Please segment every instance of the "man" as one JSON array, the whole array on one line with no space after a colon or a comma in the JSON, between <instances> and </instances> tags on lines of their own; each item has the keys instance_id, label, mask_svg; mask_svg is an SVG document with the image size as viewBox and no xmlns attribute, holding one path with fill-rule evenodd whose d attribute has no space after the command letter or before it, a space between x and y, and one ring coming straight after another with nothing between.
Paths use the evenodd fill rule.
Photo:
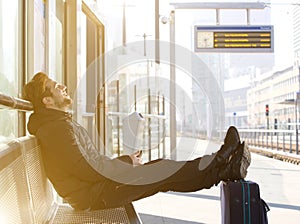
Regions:
<instances>
[{"instance_id":1,"label":"man","mask_svg":"<svg viewBox=\"0 0 300 224\"><path fill-rule=\"evenodd\" d=\"M233 126L228 129L223 145L217 153L187 161L176 161L164 159L155 160L148 163L142 164L138 153L113 159L100 155L99 150L95 147L84 128L74 121L66 111L73 101L66 91L66 86L60 84L51 79L45 73L37 73L29 83L24 86L24 98L32 102L35 111L30 117L28 124L28 131L37 137L41 145L42 155L47 175L59 195L65 199L68 203L76 209L85 210L101 209L121 206L136 200L161 192L171 191L188 192L209 188L223 180L234 180L245 178L250 161L250 153L246 146L240 142L238 131Z\"/></svg>"}]
</instances>

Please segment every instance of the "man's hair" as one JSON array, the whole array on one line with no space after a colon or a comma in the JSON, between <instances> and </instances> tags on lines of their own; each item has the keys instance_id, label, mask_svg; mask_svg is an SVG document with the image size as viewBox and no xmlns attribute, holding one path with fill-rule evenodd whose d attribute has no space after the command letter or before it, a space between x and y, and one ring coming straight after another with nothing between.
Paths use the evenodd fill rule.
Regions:
<instances>
[{"instance_id":1,"label":"man's hair","mask_svg":"<svg viewBox=\"0 0 300 224\"><path fill-rule=\"evenodd\" d=\"M46 74L42 72L37 72L39 73L35 74L31 81L24 86L23 91L23 99L30 101L33 105L33 107L35 111L41 108L45 107L44 103L42 102L43 98L47 96L51 96L53 94L47 89L46 88L46 81L50 78Z\"/></svg>"}]
</instances>

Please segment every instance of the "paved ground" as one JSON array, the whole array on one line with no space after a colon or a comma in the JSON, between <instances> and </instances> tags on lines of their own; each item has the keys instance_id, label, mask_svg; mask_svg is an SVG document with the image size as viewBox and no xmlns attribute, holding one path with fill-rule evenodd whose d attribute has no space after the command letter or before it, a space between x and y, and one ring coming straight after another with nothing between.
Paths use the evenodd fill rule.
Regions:
<instances>
[{"instance_id":1,"label":"paved ground","mask_svg":"<svg viewBox=\"0 0 300 224\"><path fill-rule=\"evenodd\" d=\"M300 224L300 166L285 162L269 158L252 153L252 162L249 168L248 173L247 180L251 180L257 182L260 186L261 196L268 204L271 210L268 214L269 224L280 224L284 223L291 224ZM210 189L191 193L160 193L133 203L142 220L146 224L172 223L188 224L196 223L217 224L221 223L220 198L220 188L218 186ZM181 139L179 148L181 153L176 155L178 159L189 159L218 149L218 145L204 141L196 141L192 139Z\"/></svg>"}]
</instances>

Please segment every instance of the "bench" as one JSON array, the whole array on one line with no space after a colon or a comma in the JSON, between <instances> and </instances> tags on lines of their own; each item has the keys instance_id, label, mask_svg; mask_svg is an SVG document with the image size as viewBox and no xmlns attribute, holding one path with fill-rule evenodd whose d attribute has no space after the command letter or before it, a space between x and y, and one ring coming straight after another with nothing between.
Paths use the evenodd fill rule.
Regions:
<instances>
[{"instance_id":1,"label":"bench","mask_svg":"<svg viewBox=\"0 0 300 224\"><path fill-rule=\"evenodd\" d=\"M60 201L49 180L47 179L41 157L40 146L35 136L24 136L5 144L0 144L0 223L7 224L15 223L26 224L39 224L44 223L63 224L100 223L131 223L135 224L142 223L132 204L117 208L92 211L81 211L75 210L69 205Z\"/></svg>"}]
</instances>

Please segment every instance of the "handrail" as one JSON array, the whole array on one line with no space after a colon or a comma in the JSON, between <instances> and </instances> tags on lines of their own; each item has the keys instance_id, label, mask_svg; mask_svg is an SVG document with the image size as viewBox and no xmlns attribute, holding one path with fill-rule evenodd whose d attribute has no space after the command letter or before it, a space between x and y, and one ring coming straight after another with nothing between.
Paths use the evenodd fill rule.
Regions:
<instances>
[{"instance_id":1,"label":"handrail","mask_svg":"<svg viewBox=\"0 0 300 224\"><path fill-rule=\"evenodd\" d=\"M31 111L33 110L33 106L32 103L26 100L21 99L16 97L12 97L4 94L2 93L0 93L0 105L13 109L15 109L25 111Z\"/></svg>"},{"instance_id":2,"label":"handrail","mask_svg":"<svg viewBox=\"0 0 300 224\"><path fill-rule=\"evenodd\" d=\"M164 115L160 115L150 114L144 114L143 112L142 116L145 118L153 118L166 120L168 118ZM129 114L130 113L116 112L108 112L107 115L113 117L113 116L123 118L123 117L127 117Z\"/></svg>"}]
</instances>

